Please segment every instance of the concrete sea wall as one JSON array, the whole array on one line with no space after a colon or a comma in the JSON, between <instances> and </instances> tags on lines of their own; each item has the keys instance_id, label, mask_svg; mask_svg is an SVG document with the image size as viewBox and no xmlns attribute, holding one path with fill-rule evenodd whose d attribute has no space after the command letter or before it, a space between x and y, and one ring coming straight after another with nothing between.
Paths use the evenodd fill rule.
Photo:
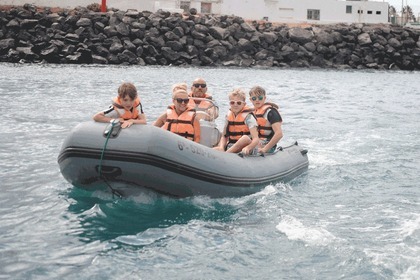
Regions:
<instances>
[{"instance_id":1,"label":"concrete sea wall","mask_svg":"<svg viewBox=\"0 0 420 280\"><path fill-rule=\"evenodd\" d=\"M387 25L342 24L317 26L296 27L266 22L246 22L242 18L233 16L188 16L166 12L141 12L130 10L126 12L115 10L104 13L96 12L98 7L80 7L70 10L42 8L27 4L23 6L0 9L0 62L23 63L51 63L151 65L169 65L259 67L307 67L353 69L387 69L420 70L420 30Z\"/></svg>"}]
</instances>

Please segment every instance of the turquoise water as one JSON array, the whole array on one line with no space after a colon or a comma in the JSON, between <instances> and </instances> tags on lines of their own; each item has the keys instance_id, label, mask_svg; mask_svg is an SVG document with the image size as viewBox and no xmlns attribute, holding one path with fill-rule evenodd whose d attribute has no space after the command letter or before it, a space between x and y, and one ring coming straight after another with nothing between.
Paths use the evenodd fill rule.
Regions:
<instances>
[{"instance_id":1,"label":"turquoise water","mask_svg":"<svg viewBox=\"0 0 420 280\"><path fill-rule=\"evenodd\" d=\"M2 128L0 132L0 279L325 279L420 279L420 220L419 183L420 73L410 72L233 69L26 65L0 64L0 94L4 103ZM149 123L158 117L170 102L170 86L177 82L189 82L200 76L205 78L224 115L227 110L227 93L234 87L249 88L258 83L266 88L272 101L280 105L283 118L285 139L296 140L309 151L310 166L308 172L287 184L268 185L262 191L246 197L214 199L202 196L176 200L147 190L139 196L120 199L105 191L89 192L74 188L64 180L59 171L57 157L63 140L76 124L90 119L94 113L107 107L121 82L132 81L138 88Z\"/></svg>"}]
</instances>

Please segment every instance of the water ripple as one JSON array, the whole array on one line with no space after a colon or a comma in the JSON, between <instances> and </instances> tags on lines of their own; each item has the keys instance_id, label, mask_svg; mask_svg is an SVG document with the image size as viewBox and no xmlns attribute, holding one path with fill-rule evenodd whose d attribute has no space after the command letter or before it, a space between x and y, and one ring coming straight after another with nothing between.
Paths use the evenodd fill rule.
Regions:
<instances>
[{"instance_id":1,"label":"water ripple","mask_svg":"<svg viewBox=\"0 0 420 280\"><path fill-rule=\"evenodd\" d=\"M275 69L266 70L205 68L0 64L0 94L7 103L2 110L7 119L0 132L0 215L2 223L0 230L0 278L21 279L103 279L182 279L191 278L222 279L419 279L419 171L420 145L418 140L420 112L420 80L417 72L352 71ZM199 75L207 80L209 90L220 105L221 117L216 121L220 128L223 124L223 117L229 109L227 95L233 88L240 87L247 91L254 85L262 85L268 91L268 100L279 104L283 120L284 140L297 142L309 151L310 167L306 174L286 184L269 185L259 192L245 197L213 199L204 196L182 199L170 198L147 190L127 199L118 199L105 189L91 192L75 188L64 180L57 165L57 157L64 139L72 127L91 118L94 113L108 107L122 81L131 81L137 86L149 124L157 118L171 101L170 86L178 82L190 83Z\"/></svg>"}]
</instances>

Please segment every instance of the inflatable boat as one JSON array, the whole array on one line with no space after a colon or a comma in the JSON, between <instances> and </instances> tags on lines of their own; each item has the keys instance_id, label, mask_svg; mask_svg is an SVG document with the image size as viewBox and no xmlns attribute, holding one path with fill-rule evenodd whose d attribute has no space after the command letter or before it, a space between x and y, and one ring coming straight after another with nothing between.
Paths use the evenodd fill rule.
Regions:
<instances>
[{"instance_id":1,"label":"inflatable boat","mask_svg":"<svg viewBox=\"0 0 420 280\"><path fill-rule=\"evenodd\" d=\"M134 125L129 128L121 129L119 125L100 123L92 121L79 124L72 130L64 142L58 158L60 170L65 179L74 186L93 190L99 188L109 188L120 195L124 196L136 193L136 189L147 188L157 192L177 197L184 197L200 195L216 197L241 196L251 194L272 183L280 181L286 182L298 176L308 168L308 162L307 151L303 149L296 143L285 144L281 142L274 153L254 156L246 156L218 151L211 148L218 140L218 131L212 122L203 121L201 127L203 143L196 143L160 128L150 125ZM206 135L216 135L215 139L204 137Z\"/></svg>"}]
</instances>

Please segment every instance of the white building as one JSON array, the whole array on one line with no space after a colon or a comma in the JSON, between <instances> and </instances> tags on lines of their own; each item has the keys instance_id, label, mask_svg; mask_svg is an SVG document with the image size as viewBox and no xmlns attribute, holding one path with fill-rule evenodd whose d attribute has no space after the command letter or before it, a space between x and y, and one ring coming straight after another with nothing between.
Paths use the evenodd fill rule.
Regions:
<instances>
[{"instance_id":1,"label":"white building","mask_svg":"<svg viewBox=\"0 0 420 280\"><path fill-rule=\"evenodd\" d=\"M171 11L187 11L191 8L195 8L200 13L222 14L239 16L251 20L265 20L276 22L294 23L300 22L319 24L338 23L388 23L388 3L375 1L361 0L354 0L350 1L340 0L106 0L107 6L120 9L121 10L134 9L141 11L146 10L154 12L160 9ZM26 3L31 3L38 6L44 6L70 8L77 6L86 6L96 2L100 4L103 0L74 0L70 1L56 0L1 0L0 5L22 5Z\"/></svg>"},{"instance_id":2,"label":"white building","mask_svg":"<svg viewBox=\"0 0 420 280\"><path fill-rule=\"evenodd\" d=\"M248 19L266 19L273 22L304 22L316 24L323 24L344 22L345 23L388 23L388 2L364 1L351 1L329 0L231 0L228 1L224 0L221 9L224 14L236 14Z\"/></svg>"}]
</instances>

